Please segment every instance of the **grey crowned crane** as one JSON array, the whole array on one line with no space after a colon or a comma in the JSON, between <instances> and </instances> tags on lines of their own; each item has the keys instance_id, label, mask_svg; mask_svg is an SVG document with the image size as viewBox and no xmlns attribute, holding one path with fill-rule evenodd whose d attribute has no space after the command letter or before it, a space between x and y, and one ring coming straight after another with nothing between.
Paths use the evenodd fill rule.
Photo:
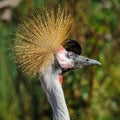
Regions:
<instances>
[{"instance_id":1,"label":"grey crowned crane","mask_svg":"<svg viewBox=\"0 0 120 120\"><path fill-rule=\"evenodd\" d=\"M43 89L52 108L53 114L53 119L56 120L70 120L70 118L69 114L65 100L64 95L62 88L62 77L64 73L70 70L76 69L81 67L82 66L96 65L100 65L101 63L95 60L82 56L81 55L81 48L80 46L75 40L69 39L71 27L72 23L73 25L73 20L70 14L66 13L65 11L60 8L56 9L58 10L51 9L47 9L39 13L33 18L26 21L25 21L19 25L16 35L16 40L14 45L15 57L18 64L18 65L23 72L24 73L30 75L34 75L38 74L40 79L41 85Z\"/></svg>"}]
</instances>

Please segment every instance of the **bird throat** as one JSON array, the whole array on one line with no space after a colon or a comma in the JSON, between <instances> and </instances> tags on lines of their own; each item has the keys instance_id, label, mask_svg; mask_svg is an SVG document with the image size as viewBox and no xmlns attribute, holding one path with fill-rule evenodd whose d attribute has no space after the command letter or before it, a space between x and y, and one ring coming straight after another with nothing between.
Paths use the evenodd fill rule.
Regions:
<instances>
[{"instance_id":1,"label":"bird throat","mask_svg":"<svg viewBox=\"0 0 120 120\"><path fill-rule=\"evenodd\" d=\"M58 78L60 84L62 85L63 80L63 76L61 75L59 75Z\"/></svg>"}]
</instances>

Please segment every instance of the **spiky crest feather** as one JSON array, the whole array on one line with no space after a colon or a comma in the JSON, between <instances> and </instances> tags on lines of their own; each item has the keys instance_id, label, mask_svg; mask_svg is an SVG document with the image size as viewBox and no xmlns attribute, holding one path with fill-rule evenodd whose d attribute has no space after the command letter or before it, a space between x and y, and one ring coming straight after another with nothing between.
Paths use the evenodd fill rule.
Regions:
<instances>
[{"instance_id":1,"label":"spiky crest feather","mask_svg":"<svg viewBox=\"0 0 120 120\"><path fill-rule=\"evenodd\" d=\"M52 9L48 9L41 12L37 12L37 16L32 19L28 19L28 21L24 22L19 25L18 30L16 34L16 38L15 45L14 49L16 54L16 60L19 66L23 72L29 75L31 74L35 74L34 75L39 71L42 73L47 67L54 59L54 55L56 51L60 46L64 44L65 40L69 37L70 33L70 29L73 21L72 20L71 15L66 13L66 12L59 7L57 10Z\"/></svg>"}]
</instances>

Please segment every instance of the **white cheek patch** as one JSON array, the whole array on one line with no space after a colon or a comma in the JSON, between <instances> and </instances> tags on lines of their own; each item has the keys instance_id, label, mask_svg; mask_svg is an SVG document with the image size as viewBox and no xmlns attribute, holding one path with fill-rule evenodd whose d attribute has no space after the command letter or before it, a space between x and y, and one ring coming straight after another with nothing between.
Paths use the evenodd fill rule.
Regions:
<instances>
[{"instance_id":1,"label":"white cheek patch","mask_svg":"<svg viewBox=\"0 0 120 120\"><path fill-rule=\"evenodd\" d=\"M73 60L67 57L67 52L62 46L57 50L56 55L56 57L61 67L65 69L71 68L75 65L74 64Z\"/></svg>"}]
</instances>

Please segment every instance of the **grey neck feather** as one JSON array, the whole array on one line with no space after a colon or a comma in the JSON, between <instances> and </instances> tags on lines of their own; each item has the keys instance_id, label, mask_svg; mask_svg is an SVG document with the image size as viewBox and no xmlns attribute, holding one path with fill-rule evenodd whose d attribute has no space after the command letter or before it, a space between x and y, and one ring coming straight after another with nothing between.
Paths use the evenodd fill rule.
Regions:
<instances>
[{"instance_id":1,"label":"grey neck feather","mask_svg":"<svg viewBox=\"0 0 120 120\"><path fill-rule=\"evenodd\" d=\"M46 69L48 70L45 70L41 77L40 81L44 91L46 94L49 102L52 108L53 112L53 119L56 120L70 120L69 114L65 100L64 95L61 84L59 82L58 77L61 72L62 72L60 67L56 67L55 65L48 65L50 66Z\"/></svg>"}]
</instances>

